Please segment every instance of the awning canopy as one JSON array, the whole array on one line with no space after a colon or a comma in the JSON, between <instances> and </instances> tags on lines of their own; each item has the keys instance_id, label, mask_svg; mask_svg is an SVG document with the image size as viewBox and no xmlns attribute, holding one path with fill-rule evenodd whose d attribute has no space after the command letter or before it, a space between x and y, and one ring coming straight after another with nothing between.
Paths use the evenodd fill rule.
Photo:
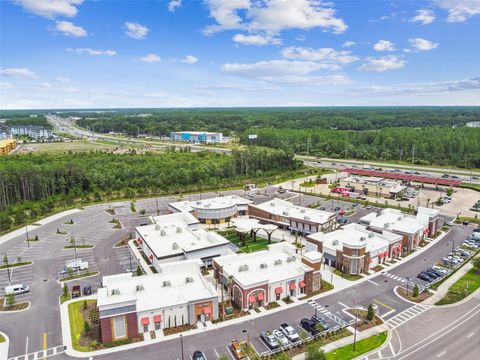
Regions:
<instances>
[{"instance_id":1,"label":"awning canopy","mask_svg":"<svg viewBox=\"0 0 480 360\"><path fill-rule=\"evenodd\" d=\"M203 310L203 314L206 315L211 315L212 312L210 307L208 306L206 307L204 307Z\"/></svg>"},{"instance_id":2,"label":"awning canopy","mask_svg":"<svg viewBox=\"0 0 480 360\"><path fill-rule=\"evenodd\" d=\"M161 322L161 315L155 315L153 319L154 319L154 323L158 323Z\"/></svg>"},{"instance_id":3,"label":"awning canopy","mask_svg":"<svg viewBox=\"0 0 480 360\"><path fill-rule=\"evenodd\" d=\"M277 287L276 289L275 287L275 292L277 295L282 293L283 291L282 287Z\"/></svg>"},{"instance_id":4,"label":"awning canopy","mask_svg":"<svg viewBox=\"0 0 480 360\"><path fill-rule=\"evenodd\" d=\"M137 241L139 244L142 244L142 239L140 238L138 238Z\"/></svg>"},{"instance_id":5,"label":"awning canopy","mask_svg":"<svg viewBox=\"0 0 480 360\"><path fill-rule=\"evenodd\" d=\"M385 251L384 253L384 257L388 257L388 251Z\"/></svg>"},{"instance_id":6,"label":"awning canopy","mask_svg":"<svg viewBox=\"0 0 480 360\"><path fill-rule=\"evenodd\" d=\"M305 282L306 281L302 280L299 282L299 286L302 288L306 286Z\"/></svg>"},{"instance_id":7,"label":"awning canopy","mask_svg":"<svg viewBox=\"0 0 480 360\"><path fill-rule=\"evenodd\" d=\"M294 284L293 282L289 284L290 291L291 290L297 289L296 288L295 282Z\"/></svg>"},{"instance_id":8,"label":"awning canopy","mask_svg":"<svg viewBox=\"0 0 480 360\"><path fill-rule=\"evenodd\" d=\"M256 301L255 297L254 296L250 296L248 300L249 300L249 303L255 303Z\"/></svg>"},{"instance_id":9,"label":"awning canopy","mask_svg":"<svg viewBox=\"0 0 480 360\"><path fill-rule=\"evenodd\" d=\"M384 253L379 253L378 256L379 258L383 258L384 257Z\"/></svg>"},{"instance_id":10,"label":"awning canopy","mask_svg":"<svg viewBox=\"0 0 480 360\"><path fill-rule=\"evenodd\" d=\"M153 260L153 255L150 255L149 258L151 260Z\"/></svg>"},{"instance_id":11,"label":"awning canopy","mask_svg":"<svg viewBox=\"0 0 480 360\"><path fill-rule=\"evenodd\" d=\"M144 325L148 325L150 322L148 317L145 317L141 319L141 324Z\"/></svg>"},{"instance_id":12,"label":"awning canopy","mask_svg":"<svg viewBox=\"0 0 480 360\"><path fill-rule=\"evenodd\" d=\"M258 301L260 301L264 300L264 296L263 292L260 292L257 297Z\"/></svg>"}]
</instances>

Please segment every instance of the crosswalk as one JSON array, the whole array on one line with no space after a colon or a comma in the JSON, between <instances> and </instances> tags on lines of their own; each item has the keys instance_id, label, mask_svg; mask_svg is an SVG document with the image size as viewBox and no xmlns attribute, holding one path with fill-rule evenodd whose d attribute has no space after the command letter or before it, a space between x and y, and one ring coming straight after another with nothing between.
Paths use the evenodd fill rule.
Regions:
<instances>
[{"instance_id":1,"label":"crosswalk","mask_svg":"<svg viewBox=\"0 0 480 360\"><path fill-rule=\"evenodd\" d=\"M409 320L421 314L429 309L429 307L424 305L418 304L417 304L412 307L402 312L391 318L386 322L390 327L395 328L403 324Z\"/></svg>"},{"instance_id":2,"label":"crosswalk","mask_svg":"<svg viewBox=\"0 0 480 360\"><path fill-rule=\"evenodd\" d=\"M334 314L324 307L313 300L308 300L308 304L314 308L319 313L333 320L342 327L350 325L354 323L353 319L348 322L347 322L341 318Z\"/></svg>"},{"instance_id":3,"label":"crosswalk","mask_svg":"<svg viewBox=\"0 0 480 360\"><path fill-rule=\"evenodd\" d=\"M382 274L387 277L394 280L398 281L402 283L406 283L407 281L406 279L396 275L392 274L388 272L383 272Z\"/></svg>"},{"instance_id":4,"label":"crosswalk","mask_svg":"<svg viewBox=\"0 0 480 360\"><path fill-rule=\"evenodd\" d=\"M397 281L403 285L405 287L407 287L407 283L412 290L416 284L417 285L419 289L420 292L424 290L425 286L421 283L414 280L419 280L415 278L409 278L408 282L407 279L401 277L390 273L386 271L381 274L388 278Z\"/></svg>"},{"instance_id":5,"label":"crosswalk","mask_svg":"<svg viewBox=\"0 0 480 360\"><path fill-rule=\"evenodd\" d=\"M44 350L42 350L10 358L7 360L30 360L43 359L60 354L64 352L64 346L56 346L58 347L54 347Z\"/></svg>"}]
</instances>

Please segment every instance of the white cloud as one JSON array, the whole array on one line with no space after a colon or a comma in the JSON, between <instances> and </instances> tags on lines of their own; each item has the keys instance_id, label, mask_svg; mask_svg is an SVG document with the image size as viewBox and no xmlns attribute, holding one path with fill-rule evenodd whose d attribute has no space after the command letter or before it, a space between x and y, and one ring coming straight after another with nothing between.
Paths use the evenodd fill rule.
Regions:
<instances>
[{"instance_id":1,"label":"white cloud","mask_svg":"<svg viewBox=\"0 0 480 360\"><path fill-rule=\"evenodd\" d=\"M69 83L72 81L68 78L63 76L58 76L54 79L57 81L61 83Z\"/></svg>"},{"instance_id":2,"label":"white cloud","mask_svg":"<svg viewBox=\"0 0 480 360\"><path fill-rule=\"evenodd\" d=\"M189 64L193 64L198 62L198 58L194 56L190 55L188 55L184 58L178 61Z\"/></svg>"},{"instance_id":3,"label":"white cloud","mask_svg":"<svg viewBox=\"0 0 480 360\"><path fill-rule=\"evenodd\" d=\"M415 50L422 51L426 51L434 49L438 47L438 43L434 43L428 40L420 38L414 38L408 40L411 45Z\"/></svg>"},{"instance_id":4,"label":"white cloud","mask_svg":"<svg viewBox=\"0 0 480 360\"><path fill-rule=\"evenodd\" d=\"M375 51L381 52L382 51L394 51L395 49L394 45L391 41L385 40L380 40L376 43L375 43L373 47Z\"/></svg>"},{"instance_id":5,"label":"white cloud","mask_svg":"<svg viewBox=\"0 0 480 360\"><path fill-rule=\"evenodd\" d=\"M342 47L347 48L348 48L352 47L356 45L356 43L352 41L345 41L342 45Z\"/></svg>"},{"instance_id":6,"label":"white cloud","mask_svg":"<svg viewBox=\"0 0 480 360\"><path fill-rule=\"evenodd\" d=\"M101 55L108 56L112 56L116 55L116 51L112 50L99 50L88 48L67 48L66 51L78 54L86 54L94 56L103 56Z\"/></svg>"},{"instance_id":7,"label":"white cloud","mask_svg":"<svg viewBox=\"0 0 480 360\"><path fill-rule=\"evenodd\" d=\"M182 5L182 0L172 0L167 4L168 11L173 12Z\"/></svg>"},{"instance_id":8,"label":"white cloud","mask_svg":"<svg viewBox=\"0 0 480 360\"><path fill-rule=\"evenodd\" d=\"M20 5L27 11L34 14L52 19L58 16L73 17L77 15L78 11L77 6L83 3L83 0L14 0L14 2Z\"/></svg>"},{"instance_id":9,"label":"white cloud","mask_svg":"<svg viewBox=\"0 0 480 360\"><path fill-rule=\"evenodd\" d=\"M365 71L369 71L382 72L388 70L403 68L406 62L398 57L394 55L387 56L378 58L370 57L367 58L365 63L360 67L360 70Z\"/></svg>"},{"instance_id":10,"label":"white cloud","mask_svg":"<svg viewBox=\"0 0 480 360\"><path fill-rule=\"evenodd\" d=\"M476 0L434 0L434 4L443 9L448 11L448 15L447 22L464 22L472 16L480 14L480 1Z\"/></svg>"},{"instance_id":11,"label":"white cloud","mask_svg":"<svg viewBox=\"0 0 480 360\"><path fill-rule=\"evenodd\" d=\"M415 23L415 22L419 22L423 24L424 25L432 23L435 19L435 15L433 11L428 9L420 9L416 11L416 15L408 21Z\"/></svg>"},{"instance_id":12,"label":"white cloud","mask_svg":"<svg viewBox=\"0 0 480 360\"><path fill-rule=\"evenodd\" d=\"M308 29L319 27L337 33L344 33L348 27L342 19L335 16L335 10L332 3L315 0L262 0L258 1L242 0L206 0L206 4L210 12L210 16L215 19L216 24L211 25L204 29L204 33L209 34L225 30L239 29L253 31L269 31L278 32L288 29Z\"/></svg>"},{"instance_id":13,"label":"white cloud","mask_svg":"<svg viewBox=\"0 0 480 360\"><path fill-rule=\"evenodd\" d=\"M327 63L332 65L337 64L345 64L353 62L358 60L357 56L352 55L351 51L342 50L338 51L331 48L321 48L315 49L303 47L288 47L281 50L281 52L283 57L290 59L319 62Z\"/></svg>"},{"instance_id":14,"label":"white cloud","mask_svg":"<svg viewBox=\"0 0 480 360\"><path fill-rule=\"evenodd\" d=\"M277 37L273 34L255 34L253 35L235 34L232 39L236 42L245 45L277 45L281 43L281 39Z\"/></svg>"},{"instance_id":15,"label":"white cloud","mask_svg":"<svg viewBox=\"0 0 480 360\"><path fill-rule=\"evenodd\" d=\"M129 22L125 22L126 32L127 35L132 38L137 39L144 39L149 31L147 27L142 25L138 23Z\"/></svg>"},{"instance_id":16,"label":"white cloud","mask_svg":"<svg viewBox=\"0 0 480 360\"><path fill-rule=\"evenodd\" d=\"M25 78L35 79L39 79L39 76L34 72L26 68L6 68L0 70L0 75L8 77Z\"/></svg>"},{"instance_id":17,"label":"white cloud","mask_svg":"<svg viewBox=\"0 0 480 360\"><path fill-rule=\"evenodd\" d=\"M5 90L9 90L14 88L15 86L13 84L6 82L0 82L0 89Z\"/></svg>"},{"instance_id":18,"label":"white cloud","mask_svg":"<svg viewBox=\"0 0 480 360\"><path fill-rule=\"evenodd\" d=\"M149 63L158 62L162 61L162 60L158 55L151 53L139 59L143 62Z\"/></svg>"},{"instance_id":19,"label":"white cloud","mask_svg":"<svg viewBox=\"0 0 480 360\"><path fill-rule=\"evenodd\" d=\"M74 25L72 22L66 21L57 21L55 25L55 29L60 32L61 32L66 36L78 38L81 37L86 37L88 34L86 30L83 27Z\"/></svg>"}]
</instances>

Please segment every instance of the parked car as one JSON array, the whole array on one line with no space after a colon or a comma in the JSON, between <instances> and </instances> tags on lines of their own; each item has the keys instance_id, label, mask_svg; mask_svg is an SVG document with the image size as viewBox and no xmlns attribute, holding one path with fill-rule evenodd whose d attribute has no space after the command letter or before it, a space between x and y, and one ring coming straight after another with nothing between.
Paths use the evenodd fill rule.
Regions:
<instances>
[{"instance_id":1,"label":"parked car","mask_svg":"<svg viewBox=\"0 0 480 360\"><path fill-rule=\"evenodd\" d=\"M445 275L448 274L449 271L447 269L434 265L432 266L431 267L431 268L437 271L441 272Z\"/></svg>"},{"instance_id":2,"label":"parked car","mask_svg":"<svg viewBox=\"0 0 480 360\"><path fill-rule=\"evenodd\" d=\"M280 330L287 338L289 340L293 343L294 343L301 339L295 329L286 323L282 323L281 325L280 323Z\"/></svg>"},{"instance_id":3,"label":"parked car","mask_svg":"<svg viewBox=\"0 0 480 360\"><path fill-rule=\"evenodd\" d=\"M300 324L310 335L314 336L319 334L319 329L318 331L317 323L312 320L307 318L303 318L300 323Z\"/></svg>"},{"instance_id":4,"label":"parked car","mask_svg":"<svg viewBox=\"0 0 480 360\"><path fill-rule=\"evenodd\" d=\"M328 324L327 324L326 320L317 315L313 315L311 319L312 320L317 323L321 324L324 330L328 330L329 328Z\"/></svg>"},{"instance_id":5,"label":"parked car","mask_svg":"<svg viewBox=\"0 0 480 360\"><path fill-rule=\"evenodd\" d=\"M92 293L92 287L90 286L84 286L83 289L83 295L86 296L92 295L93 291Z\"/></svg>"},{"instance_id":6,"label":"parked car","mask_svg":"<svg viewBox=\"0 0 480 360\"><path fill-rule=\"evenodd\" d=\"M275 349L279 347L280 345L275 335L274 335L269 331L262 331L261 333L261 337L262 339L267 345L270 349Z\"/></svg>"},{"instance_id":7,"label":"parked car","mask_svg":"<svg viewBox=\"0 0 480 360\"><path fill-rule=\"evenodd\" d=\"M247 359L245 353L244 353L238 340L234 339L231 342L231 343L230 347L234 357L236 360L240 360Z\"/></svg>"},{"instance_id":8,"label":"parked car","mask_svg":"<svg viewBox=\"0 0 480 360\"><path fill-rule=\"evenodd\" d=\"M280 331L280 330L276 329L272 331L272 334L276 337L278 342L279 342L280 346L284 347L289 345L290 343L286 336Z\"/></svg>"},{"instance_id":9,"label":"parked car","mask_svg":"<svg viewBox=\"0 0 480 360\"><path fill-rule=\"evenodd\" d=\"M340 210L341 208L338 206L334 208L334 210L335 212Z\"/></svg>"},{"instance_id":10,"label":"parked car","mask_svg":"<svg viewBox=\"0 0 480 360\"><path fill-rule=\"evenodd\" d=\"M29 292L29 287L25 285L21 284L15 284L13 285L12 285L5 287L5 294L7 295L14 294L12 295L17 295L27 293Z\"/></svg>"},{"instance_id":11,"label":"parked car","mask_svg":"<svg viewBox=\"0 0 480 360\"><path fill-rule=\"evenodd\" d=\"M323 205L321 208L320 206L320 210L323 211L326 209Z\"/></svg>"},{"instance_id":12,"label":"parked car","mask_svg":"<svg viewBox=\"0 0 480 360\"><path fill-rule=\"evenodd\" d=\"M276 191L281 194L286 193L286 189L280 188Z\"/></svg>"},{"instance_id":13,"label":"parked car","mask_svg":"<svg viewBox=\"0 0 480 360\"><path fill-rule=\"evenodd\" d=\"M476 233L480 233L480 227L478 227L474 229L473 232Z\"/></svg>"},{"instance_id":14,"label":"parked car","mask_svg":"<svg viewBox=\"0 0 480 360\"><path fill-rule=\"evenodd\" d=\"M445 273L432 267L430 267L426 270L432 272L438 276L436 277L442 277L446 274Z\"/></svg>"},{"instance_id":15,"label":"parked car","mask_svg":"<svg viewBox=\"0 0 480 360\"><path fill-rule=\"evenodd\" d=\"M462 224L465 225L469 225L469 221L463 221Z\"/></svg>"},{"instance_id":16,"label":"parked car","mask_svg":"<svg viewBox=\"0 0 480 360\"><path fill-rule=\"evenodd\" d=\"M198 351L195 351L192 355L192 360L207 360L207 359L203 352L196 350Z\"/></svg>"},{"instance_id":17,"label":"parked car","mask_svg":"<svg viewBox=\"0 0 480 360\"><path fill-rule=\"evenodd\" d=\"M441 277L443 275L438 274L434 271L430 269L425 269L427 270L422 271L429 276L434 280L435 280Z\"/></svg>"},{"instance_id":18,"label":"parked car","mask_svg":"<svg viewBox=\"0 0 480 360\"><path fill-rule=\"evenodd\" d=\"M355 207L359 206L359 203L355 203L351 206Z\"/></svg>"},{"instance_id":19,"label":"parked car","mask_svg":"<svg viewBox=\"0 0 480 360\"><path fill-rule=\"evenodd\" d=\"M432 282L433 280L433 278L429 276L429 275L424 272L422 272L418 274L417 277L418 278L427 282Z\"/></svg>"},{"instance_id":20,"label":"parked car","mask_svg":"<svg viewBox=\"0 0 480 360\"><path fill-rule=\"evenodd\" d=\"M81 287L80 285L76 285L72 287L72 298L76 298L81 296Z\"/></svg>"},{"instance_id":21,"label":"parked car","mask_svg":"<svg viewBox=\"0 0 480 360\"><path fill-rule=\"evenodd\" d=\"M368 210L372 209L374 207L370 205L369 205L365 208Z\"/></svg>"},{"instance_id":22,"label":"parked car","mask_svg":"<svg viewBox=\"0 0 480 360\"><path fill-rule=\"evenodd\" d=\"M349 221L347 219L342 217L343 218L338 218L337 221L339 224L345 224Z\"/></svg>"}]
</instances>

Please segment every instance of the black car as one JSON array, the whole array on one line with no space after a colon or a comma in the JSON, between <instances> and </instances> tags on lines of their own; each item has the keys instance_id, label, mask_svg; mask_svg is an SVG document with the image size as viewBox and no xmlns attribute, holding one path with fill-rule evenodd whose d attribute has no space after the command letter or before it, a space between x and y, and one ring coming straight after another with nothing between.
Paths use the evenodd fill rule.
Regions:
<instances>
[{"instance_id":1,"label":"black car","mask_svg":"<svg viewBox=\"0 0 480 360\"><path fill-rule=\"evenodd\" d=\"M434 279L424 272L422 272L418 274L417 277L418 278L427 282L432 282Z\"/></svg>"},{"instance_id":2,"label":"black car","mask_svg":"<svg viewBox=\"0 0 480 360\"><path fill-rule=\"evenodd\" d=\"M92 287L90 286L84 286L83 289L83 295L86 296L92 295L93 291L92 293Z\"/></svg>"},{"instance_id":3,"label":"black car","mask_svg":"<svg viewBox=\"0 0 480 360\"><path fill-rule=\"evenodd\" d=\"M480 227L478 227L474 229L473 232L480 232Z\"/></svg>"},{"instance_id":4,"label":"black car","mask_svg":"<svg viewBox=\"0 0 480 360\"><path fill-rule=\"evenodd\" d=\"M329 325L328 327L326 320L322 318L317 315L313 315L311 318L311 320L317 323L321 324L321 325L325 331L329 329Z\"/></svg>"},{"instance_id":5,"label":"black car","mask_svg":"<svg viewBox=\"0 0 480 360\"><path fill-rule=\"evenodd\" d=\"M445 274L444 273L440 271L433 268L429 268L429 269L426 270L430 272L431 272L437 275L437 277L441 277Z\"/></svg>"},{"instance_id":6,"label":"black car","mask_svg":"<svg viewBox=\"0 0 480 360\"><path fill-rule=\"evenodd\" d=\"M435 280L436 279L441 277L441 276L437 274L433 271L432 271L429 269L425 270L424 273L425 273L433 279Z\"/></svg>"},{"instance_id":7,"label":"black car","mask_svg":"<svg viewBox=\"0 0 480 360\"><path fill-rule=\"evenodd\" d=\"M300 323L300 324L310 335L314 336L319 334L319 331L317 327L317 323L311 319L303 318Z\"/></svg>"},{"instance_id":8,"label":"black car","mask_svg":"<svg viewBox=\"0 0 480 360\"><path fill-rule=\"evenodd\" d=\"M337 207L334 208L334 210L335 212L340 210L341 208L337 206Z\"/></svg>"},{"instance_id":9,"label":"black car","mask_svg":"<svg viewBox=\"0 0 480 360\"><path fill-rule=\"evenodd\" d=\"M202 353L204 352L199 351L195 351L192 356L192 360L207 360L204 354Z\"/></svg>"}]
</instances>

